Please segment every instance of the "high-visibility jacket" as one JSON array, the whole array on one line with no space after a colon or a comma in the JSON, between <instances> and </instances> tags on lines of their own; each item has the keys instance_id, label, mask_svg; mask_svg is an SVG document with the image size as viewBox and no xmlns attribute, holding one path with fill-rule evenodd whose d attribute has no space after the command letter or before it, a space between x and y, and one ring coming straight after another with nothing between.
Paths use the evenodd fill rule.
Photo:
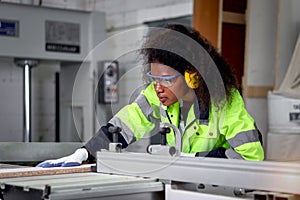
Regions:
<instances>
[{"instance_id":1,"label":"high-visibility jacket","mask_svg":"<svg viewBox=\"0 0 300 200\"><path fill-rule=\"evenodd\" d=\"M134 102L121 109L108 123L122 128L122 135L128 144L140 139L152 131L158 126L158 122L162 122L171 123L181 130L182 138L182 153L193 153L210 151L220 147L226 148L226 156L229 158L240 158L248 160L264 160L264 152L259 138L259 134L254 120L245 109L243 99L237 90L232 90L232 100L226 103L221 109L211 105L207 119L201 119L200 114L198 110L196 104L192 105L188 112L186 120L183 120L180 114L180 101L170 106L163 106L159 100L154 89L154 85L150 84L146 89L144 89ZM171 146L175 146L176 141L174 133L167 134L167 143Z\"/></svg>"}]
</instances>

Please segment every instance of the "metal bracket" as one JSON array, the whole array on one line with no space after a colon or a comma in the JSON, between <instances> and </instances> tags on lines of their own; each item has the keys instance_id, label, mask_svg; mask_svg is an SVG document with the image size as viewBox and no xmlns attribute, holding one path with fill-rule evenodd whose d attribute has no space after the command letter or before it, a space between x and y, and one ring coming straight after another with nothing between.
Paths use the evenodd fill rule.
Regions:
<instances>
[{"instance_id":1,"label":"metal bracket","mask_svg":"<svg viewBox=\"0 0 300 200\"><path fill-rule=\"evenodd\" d=\"M45 200L49 199L49 196L51 192L51 186L46 184L44 188L43 193L41 199L45 199Z\"/></svg>"},{"instance_id":2,"label":"metal bracket","mask_svg":"<svg viewBox=\"0 0 300 200\"><path fill-rule=\"evenodd\" d=\"M117 152L120 153L122 149L122 144L120 143L109 143L109 151L113 152Z\"/></svg>"},{"instance_id":3,"label":"metal bracket","mask_svg":"<svg viewBox=\"0 0 300 200\"><path fill-rule=\"evenodd\" d=\"M171 156L175 156L176 154L176 148L174 146L160 145L149 145L147 148L147 152L151 154L162 155Z\"/></svg>"},{"instance_id":4,"label":"metal bracket","mask_svg":"<svg viewBox=\"0 0 300 200\"><path fill-rule=\"evenodd\" d=\"M112 134L112 141L113 139L112 143L109 144L109 151L114 152L118 152L120 153L122 149L122 144L118 142L118 135L120 134L121 128L112 126L111 125L108 129L109 133Z\"/></svg>"}]
</instances>

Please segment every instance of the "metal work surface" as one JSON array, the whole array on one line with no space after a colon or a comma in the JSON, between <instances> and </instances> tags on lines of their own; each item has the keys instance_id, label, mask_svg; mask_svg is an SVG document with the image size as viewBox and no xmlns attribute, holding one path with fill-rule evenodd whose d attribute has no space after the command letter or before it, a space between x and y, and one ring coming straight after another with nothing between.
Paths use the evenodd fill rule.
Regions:
<instances>
[{"instance_id":1,"label":"metal work surface","mask_svg":"<svg viewBox=\"0 0 300 200\"><path fill-rule=\"evenodd\" d=\"M33 142L29 143L17 142L0 142L0 150L1 154L0 158L0 162L7 162L11 163L18 162L38 162L43 161L49 159L54 159L68 155L72 153L77 149L83 146L83 143L77 142L63 142L59 143L49 142Z\"/></svg>"},{"instance_id":2,"label":"metal work surface","mask_svg":"<svg viewBox=\"0 0 300 200\"><path fill-rule=\"evenodd\" d=\"M38 199L96 199L142 199L160 199L163 195L163 184L159 182L155 179L124 176L95 173L90 172L90 173L65 174L63 175L53 175L30 177L13 178L5 179L0 179L2 196L0 199L10 200L11 199L33 200Z\"/></svg>"},{"instance_id":3,"label":"metal work surface","mask_svg":"<svg viewBox=\"0 0 300 200\"><path fill-rule=\"evenodd\" d=\"M249 189L288 193L300 195L300 163L282 163L266 161L260 162L211 158L192 157L172 157L139 153L127 153L97 152L97 171L100 172L157 178L164 180L178 181L192 183L200 183L233 187L237 187Z\"/></svg>"},{"instance_id":4,"label":"metal work surface","mask_svg":"<svg viewBox=\"0 0 300 200\"><path fill-rule=\"evenodd\" d=\"M22 168L26 168L23 166L16 165L4 164L0 163L0 173L1 175L1 171L7 169L11 169ZM26 167L29 168L31 167Z\"/></svg>"}]
</instances>

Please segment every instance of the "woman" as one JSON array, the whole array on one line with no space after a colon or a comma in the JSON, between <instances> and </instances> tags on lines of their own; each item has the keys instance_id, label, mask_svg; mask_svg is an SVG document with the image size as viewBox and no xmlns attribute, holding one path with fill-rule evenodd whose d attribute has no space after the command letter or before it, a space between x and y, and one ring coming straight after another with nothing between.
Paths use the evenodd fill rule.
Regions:
<instances>
[{"instance_id":1,"label":"woman","mask_svg":"<svg viewBox=\"0 0 300 200\"><path fill-rule=\"evenodd\" d=\"M146 64L150 64L150 70L145 72L145 78L150 82L146 89L141 92L134 102L121 109L109 122L106 126L102 126L99 132L80 149L71 155L60 159L44 161L37 166L42 167L65 166L76 166L87 160L91 161L95 159L96 152L100 149L107 149L112 137L108 130L112 126L120 127L122 131L117 135L124 148L153 131L159 122L171 123L179 129L182 135L182 153L194 156L199 156L253 160L264 160L264 153L260 139L260 134L255 125L254 119L249 115L244 106L243 100L238 91L235 77L232 72L230 67L211 45L196 31L177 24L173 24L150 32L141 52L145 59ZM167 144L175 147L176 139L172 129L171 133L167 134Z\"/></svg>"}]
</instances>

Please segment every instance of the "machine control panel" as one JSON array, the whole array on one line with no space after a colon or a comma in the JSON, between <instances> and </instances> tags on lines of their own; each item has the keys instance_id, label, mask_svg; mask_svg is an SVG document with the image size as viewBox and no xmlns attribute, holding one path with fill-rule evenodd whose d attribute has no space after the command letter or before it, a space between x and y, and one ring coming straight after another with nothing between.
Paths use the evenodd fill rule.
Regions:
<instances>
[{"instance_id":1,"label":"machine control panel","mask_svg":"<svg viewBox=\"0 0 300 200\"><path fill-rule=\"evenodd\" d=\"M119 76L119 71L118 62L114 61L105 61L103 62L99 65L103 67L102 73L98 74L100 75L99 89L98 87L99 95L99 103L117 103L118 101L118 91L117 84Z\"/></svg>"}]
</instances>

